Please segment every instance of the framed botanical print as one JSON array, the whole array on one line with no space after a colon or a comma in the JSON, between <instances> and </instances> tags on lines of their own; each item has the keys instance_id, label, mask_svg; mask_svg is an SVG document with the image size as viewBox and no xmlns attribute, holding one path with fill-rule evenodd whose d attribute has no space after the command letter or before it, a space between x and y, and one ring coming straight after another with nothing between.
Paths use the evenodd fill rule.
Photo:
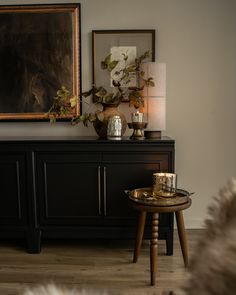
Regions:
<instances>
[{"instance_id":1,"label":"framed botanical print","mask_svg":"<svg viewBox=\"0 0 236 295\"><path fill-rule=\"evenodd\" d=\"M97 87L102 86L110 92L112 92L113 84L112 86L113 75L116 75L117 80L117 73L119 73L119 69L116 67L114 71L109 72L102 69L101 63L107 56L111 55L112 60L122 60L121 56L127 56L130 63L134 62L136 58L148 51L150 52L150 58L146 61L155 61L155 30L93 30L92 33L92 43L93 65L93 84L97 86ZM133 77L130 72L129 77L129 82L124 81L124 85L121 85L121 87L131 87L136 85L136 78L135 73ZM122 61L118 65L122 67ZM128 99L124 99L124 101L128 101Z\"/></svg>"},{"instance_id":2,"label":"framed botanical print","mask_svg":"<svg viewBox=\"0 0 236 295\"><path fill-rule=\"evenodd\" d=\"M40 120L45 119L45 114L50 107L56 94L57 90L64 86L70 91L72 95L79 95L81 86L80 79L80 4L50 4L48 5L26 5L0 6L0 120ZM76 109L76 113L80 114L79 103Z\"/></svg>"}]
</instances>

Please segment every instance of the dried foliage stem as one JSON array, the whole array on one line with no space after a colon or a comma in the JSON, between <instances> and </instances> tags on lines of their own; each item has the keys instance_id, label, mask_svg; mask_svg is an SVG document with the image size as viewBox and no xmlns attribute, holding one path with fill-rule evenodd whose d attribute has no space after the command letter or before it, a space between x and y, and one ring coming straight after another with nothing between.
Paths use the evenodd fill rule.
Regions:
<instances>
[{"instance_id":1,"label":"dried foliage stem","mask_svg":"<svg viewBox=\"0 0 236 295\"><path fill-rule=\"evenodd\" d=\"M112 59L112 55L110 53L101 63L101 68L109 73L112 78L112 83L113 87L112 92L108 92L103 86L99 86L93 85L91 89L82 93L82 99L93 95L93 102L96 104L110 104L119 105L127 96L130 107L139 108L144 106L144 99L142 93L143 87L150 87L154 86L153 77L144 78L144 73L141 69L141 65L146 59L150 57L150 50L138 57L132 62L130 62L128 54L122 53L122 57L120 60ZM52 105L47 114L51 122L55 122L58 118L65 117L72 114L78 102L79 98L75 96L71 97L69 92L63 85L62 88L58 90ZM76 124L80 122L87 126L89 122L92 123L97 119L103 121L103 116L101 110L97 110L92 113L84 113L81 115L72 115L72 124ZM135 77L136 83L137 86L129 86L132 78Z\"/></svg>"}]
</instances>

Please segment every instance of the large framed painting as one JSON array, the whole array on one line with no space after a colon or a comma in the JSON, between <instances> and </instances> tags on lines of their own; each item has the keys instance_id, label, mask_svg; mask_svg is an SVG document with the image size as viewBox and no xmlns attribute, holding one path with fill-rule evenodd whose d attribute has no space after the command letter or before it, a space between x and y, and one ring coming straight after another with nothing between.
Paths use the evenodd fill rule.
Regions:
<instances>
[{"instance_id":1,"label":"large framed painting","mask_svg":"<svg viewBox=\"0 0 236 295\"><path fill-rule=\"evenodd\" d=\"M46 118L45 113L49 110L58 89L64 86L70 91L71 95L80 95L81 82L80 75L80 4L62 4L56 5L50 4L44 5L0 6L0 120L42 120ZM79 102L76 110L76 114L80 113ZM68 113L68 118L72 115Z\"/></svg>"},{"instance_id":2,"label":"large framed painting","mask_svg":"<svg viewBox=\"0 0 236 295\"><path fill-rule=\"evenodd\" d=\"M155 61L155 30L149 29L145 30L92 30L92 44L93 66L93 84L97 86L97 87L102 86L110 93L114 88L112 84L113 79L112 75L117 75L120 69L115 68L115 72L111 71L111 72L106 71L102 68L101 63L107 56L111 55L111 60L122 60L122 56L128 56L128 61L123 61L126 62L133 63L136 57L138 57L148 51L150 52L150 57L145 61ZM122 87L128 87L136 86L136 82L137 83L135 74L134 72L134 76L130 79L129 84L125 83ZM124 98L124 102L128 101L128 98ZM122 66L122 62L118 64ZM131 73L128 75L132 76Z\"/></svg>"}]
</instances>

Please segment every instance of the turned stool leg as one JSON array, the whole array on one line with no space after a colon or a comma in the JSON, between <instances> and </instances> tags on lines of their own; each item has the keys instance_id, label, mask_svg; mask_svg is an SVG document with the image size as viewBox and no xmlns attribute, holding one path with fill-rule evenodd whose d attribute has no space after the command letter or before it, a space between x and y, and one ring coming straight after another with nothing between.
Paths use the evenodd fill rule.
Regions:
<instances>
[{"instance_id":1,"label":"turned stool leg","mask_svg":"<svg viewBox=\"0 0 236 295\"><path fill-rule=\"evenodd\" d=\"M135 263L137 262L139 253L141 248L143 236L145 224L146 218L146 213L145 211L141 211L139 215L139 221L137 231L135 245L134 253L133 258L133 262Z\"/></svg>"},{"instance_id":2,"label":"turned stool leg","mask_svg":"<svg viewBox=\"0 0 236 295\"><path fill-rule=\"evenodd\" d=\"M157 264L158 246L158 220L159 214L157 213L153 213L152 216L152 223L151 234L150 253L150 264L151 280L151 284L152 286L155 285L156 274L157 270Z\"/></svg>"},{"instance_id":3,"label":"turned stool leg","mask_svg":"<svg viewBox=\"0 0 236 295\"><path fill-rule=\"evenodd\" d=\"M189 266L188 265L188 255L187 238L186 233L184 225L183 212L181 211L177 211L176 213L175 211L177 225L178 233L181 247L184 263L185 267Z\"/></svg>"}]
</instances>

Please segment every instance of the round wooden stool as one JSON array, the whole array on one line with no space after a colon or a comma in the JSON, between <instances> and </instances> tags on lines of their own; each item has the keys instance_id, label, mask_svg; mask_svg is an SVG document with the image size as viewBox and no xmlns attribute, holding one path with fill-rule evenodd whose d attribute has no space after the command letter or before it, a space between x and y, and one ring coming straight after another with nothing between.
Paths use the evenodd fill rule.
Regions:
<instances>
[{"instance_id":1,"label":"round wooden stool","mask_svg":"<svg viewBox=\"0 0 236 295\"><path fill-rule=\"evenodd\" d=\"M188 258L187 239L184 224L183 213L182 211L190 207L192 202L189 197L189 193L183 190L179 190L175 197L169 198L158 198L148 197L149 193L151 197L151 188L144 188L140 189L134 190L128 193L131 205L134 209L139 211L139 219L137 232L134 253L133 262L137 262L142 242L146 218L147 213L151 213L152 217L151 228L150 251L150 263L151 285L155 285L155 283L157 268L158 242L158 221L159 213L168 213L173 212L175 213L178 232L185 267L189 266L188 265Z\"/></svg>"}]
</instances>

